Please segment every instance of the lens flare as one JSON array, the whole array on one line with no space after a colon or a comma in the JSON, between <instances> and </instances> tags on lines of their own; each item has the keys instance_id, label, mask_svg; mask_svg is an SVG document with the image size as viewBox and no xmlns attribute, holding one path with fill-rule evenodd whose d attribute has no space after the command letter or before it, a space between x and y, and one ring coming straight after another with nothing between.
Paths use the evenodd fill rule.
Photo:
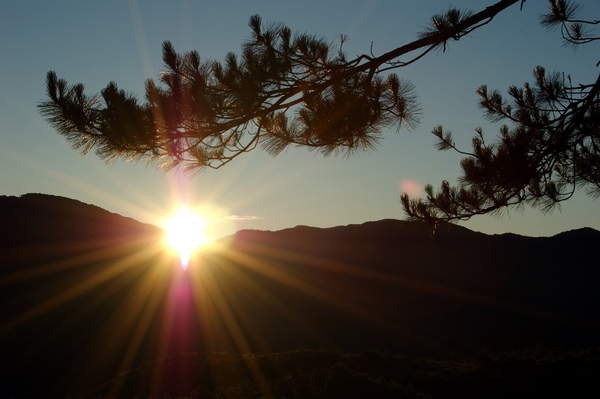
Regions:
<instances>
[{"instance_id":1,"label":"lens flare","mask_svg":"<svg viewBox=\"0 0 600 399\"><path fill-rule=\"evenodd\" d=\"M405 179L400 182L400 189L403 193L407 193L409 196L413 197L417 197L421 195L423 191L423 188L421 184L413 180L409 179Z\"/></svg>"},{"instance_id":2,"label":"lens flare","mask_svg":"<svg viewBox=\"0 0 600 399\"><path fill-rule=\"evenodd\" d=\"M184 206L170 219L165 222L164 226L166 233L166 241L168 245L179 253L182 268L186 271L192 254L195 249L207 243L207 240L205 232L206 224L203 218L198 215L192 213Z\"/></svg>"}]
</instances>

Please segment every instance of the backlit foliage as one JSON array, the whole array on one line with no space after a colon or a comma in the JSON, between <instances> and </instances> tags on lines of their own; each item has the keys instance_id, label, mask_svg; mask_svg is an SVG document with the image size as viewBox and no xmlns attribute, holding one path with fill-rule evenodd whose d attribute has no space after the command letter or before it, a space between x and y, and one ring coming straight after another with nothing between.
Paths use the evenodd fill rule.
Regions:
<instances>
[{"instance_id":1,"label":"backlit foliage","mask_svg":"<svg viewBox=\"0 0 600 399\"><path fill-rule=\"evenodd\" d=\"M339 154L347 155L373 148L381 137L383 128L390 126L413 128L419 122L420 108L412 84L387 71L409 65L435 48L445 47L448 41L458 39L490 21L499 13L519 0L503 0L476 14L466 13L453 9L432 19L430 28L420 35L419 39L379 56L362 55L350 60L342 50L346 38L342 36L338 45L329 44L322 38L308 34L293 34L289 28L281 24L265 25L259 16L250 17L251 40L244 44L240 55L229 53L223 62L202 59L196 50L178 54L170 42L163 43L163 59L166 69L159 77L159 82L147 80L144 100L121 89L112 81L97 95L86 95L82 84L70 85L52 71L47 74L47 99L39 105L41 112L55 129L83 154L93 150L104 159L146 160L166 168L181 165L188 169L219 168L244 153L259 147L274 155L293 145L314 149L326 155Z\"/></svg>"},{"instance_id":2,"label":"backlit foliage","mask_svg":"<svg viewBox=\"0 0 600 399\"><path fill-rule=\"evenodd\" d=\"M458 185L453 187L445 180L437 193L430 184L425 187L426 199L410 199L405 193L401 198L404 209L411 220L424 220L435 225L445 222L468 219L475 215L499 212L511 207L529 204L547 211L562 201L571 198L577 188L581 188L596 199L600 194L600 76L591 84L573 84L570 76L559 73L550 73L538 65L534 70L534 82L523 87L511 86L508 90L508 100L498 91L482 86L477 91L485 117L494 122L506 122L500 129L500 137L494 142L488 144L480 128L476 129L477 136L472 139L472 152L461 151L456 146L451 133L438 126L432 132L438 139L437 148L441 150L452 149L467 156L461 161L462 174ZM592 27L600 22L579 20L576 15L579 7L567 1L550 0L550 13L541 18L542 25L550 28L559 27L565 42L570 45L580 45L600 39L584 32L583 26Z\"/></svg>"}]
</instances>

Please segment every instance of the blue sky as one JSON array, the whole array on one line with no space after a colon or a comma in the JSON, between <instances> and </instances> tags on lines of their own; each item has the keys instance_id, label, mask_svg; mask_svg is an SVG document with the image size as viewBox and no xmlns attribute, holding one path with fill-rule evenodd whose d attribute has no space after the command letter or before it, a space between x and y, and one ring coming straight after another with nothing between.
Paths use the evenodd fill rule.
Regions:
<instances>
[{"instance_id":1,"label":"blue sky","mask_svg":"<svg viewBox=\"0 0 600 399\"><path fill-rule=\"evenodd\" d=\"M435 151L431 128L439 124L452 131L458 144L468 150L476 127L481 125L489 137L498 135L498 127L482 120L475 91L481 83L505 92L509 85L531 81L532 69L537 65L571 74L574 83L587 83L597 78L597 44L575 50L563 47L557 32L546 32L537 21L548 5L543 0L528 1L520 12L518 5L502 13L494 21L459 42L450 43L448 51L433 54L395 73L415 84L424 111L421 125L412 131L390 129L377 149L351 158L325 157L302 148L291 148L275 158L257 150L218 170L210 170L191 176L163 172L150 165L119 162L107 165L93 154L82 157L44 121L35 107L45 96L45 73L51 69L70 83L84 83L90 93L99 91L112 79L123 89L142 94L145 79L156 78L162 69L161 42L170 40L178 51L198 50L203 58L221 60L228 51L239 52L240 46L249 36L248 18L259 13L265 22L284 22L295 32L308 32L323 36L334 43L341 33L351 38L344 46L349 56L367 53L381 54L415 39L432 15L453 6L478 11L494 1L325 1L92 1L47 1L1 1L0 7L0 195L18 195L35 192L71 197L147 223L156 223L182 201L211 213L213 234L219 237L243 228L276 230L301 224L322 227L351 224L387 218L404 218L399 201L402 182L411 181L418 186L429 182L437 187L444 178L453 183L459 174L459 154ZM533 236L545 236L584 226L600 229L598 203L581 192L549 215L535 209L513 210L501 217L480 216L462 224L468 228L492 234L510 232ZM584 14L596 19L600 14L599 2L584 1Z\"/></svg>"}]
</instances>

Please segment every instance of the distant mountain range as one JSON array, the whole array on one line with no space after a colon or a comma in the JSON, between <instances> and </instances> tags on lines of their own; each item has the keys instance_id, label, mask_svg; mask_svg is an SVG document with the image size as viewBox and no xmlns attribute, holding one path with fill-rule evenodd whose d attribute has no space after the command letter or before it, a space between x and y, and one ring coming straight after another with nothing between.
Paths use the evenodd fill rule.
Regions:
<instances>
[{"instance_id":1,"label":"distant mountain range","mask_svg":"<svg viewBox=\"0 0 600 399\"><path fill-rule=\"evenodd\" d=\"M30 193L20 197L0 197L0 376L0 395L48 397L80 393L97 386L119 373L168 354L187 352L269 353L299 349L323 349L355 352L367 349L418 356L451 357L473 355L481 352L520 349L541 344L566 350L599 346L600 329L600 263L598 255L600 232L587 228L565 232L552 237L534 238L511 234L487 235L456 226L444 226L433 234L426 224L387 220L324 229L301 226L274 232L246 230L220 240L194 257L187 272L182 271L160 245L162 230L72 199Z\"/></svg>"}]
</instances>

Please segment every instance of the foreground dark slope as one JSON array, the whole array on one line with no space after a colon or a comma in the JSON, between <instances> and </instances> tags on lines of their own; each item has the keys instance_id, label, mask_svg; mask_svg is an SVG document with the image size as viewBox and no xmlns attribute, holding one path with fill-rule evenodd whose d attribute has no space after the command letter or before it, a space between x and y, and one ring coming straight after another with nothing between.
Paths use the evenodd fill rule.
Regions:
<instances>
[{"instance_id":1,"label":"foreground dark slope","mask_svg":"<svg viewBox=\"0 0 600 399\"><path fill-rule=\"evenodd\" d=\"M122 328L139 319L139 315L124 312L132 302L131 295L141 290L139 285L152 269L153 257L145 249L155 246L160 236L160 229L106 211L97 207L66 198L37 194L29 194L19 197L0 197L0 393L0 397L54 397L100 383L115 375L115 371L120 368L134 333L121 334ZM143 357L136 353L135 360Z\"/></svg>"},{"instance_id":2,"label":"foreground dark slope","mask_svg":"<svg viewBox=\"0 0 600 399\"><path fill-rule=\"evenodd\" d=\"M598 345L600 302L600 270L596 253L600 240L600 232L586 228L547 238L530 238L513 235L489 236L455 226L440 229L432 238L425 225L390 220L326 229L299 227L276 232L242 231L196 257L185 274L160 252L160 230L71 199L31 194L21 198L0 197L2 267L0 278L2 360L0 393L18 396L47 397L84 392L114 377L116 373L173 353L214 351L268 353L298 349L323 348L352 352L367 348L412 355L445 357L523 348L539 344L566 349L586 348ZM187 382L178 394L184 394L195 377L179 368L175 374ZM161 372L152 368L152 381L159 386ZM147 379L136 384L150 390Z\"/></svg>"}]
</instances>

